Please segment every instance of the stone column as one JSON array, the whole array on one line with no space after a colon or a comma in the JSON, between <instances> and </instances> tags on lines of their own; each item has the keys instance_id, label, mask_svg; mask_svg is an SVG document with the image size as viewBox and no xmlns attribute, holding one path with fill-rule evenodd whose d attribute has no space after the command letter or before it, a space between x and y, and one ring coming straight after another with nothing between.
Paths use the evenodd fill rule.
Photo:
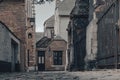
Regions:
<instances>
[{"instance_id":1,"label":"stone column","mask_svg":"<svg viewBox=\"0 0 120 80\"><path fill-rule=\"evenodd\" d=\"M70 51L70 65L69 63L70 67L70 70L73 71L84 70L85 63L84 59L86 55L86 27L88 26L89 20L88 22L89 10L89 0L76 0L76 3L74 8L71 13L71 25L72 23L71 28L71 39L72 41Z\"/></svg>"},{"instance_id":2,"label":"stone column","mask_svg":"<svg viewBox=\"0 0 120 80\"><path fill-rule=\"evenodd\" d=\"M36 58L37 60L36 56L37 57L36 53L35 38L35 8L34 1L32 0L26 0L26 44L27 42L26 47L26 61L25 66L26 64L26 70L29 71L34 71L36 68L36 60L37 62Z\"/></svg>"}]
</instances>

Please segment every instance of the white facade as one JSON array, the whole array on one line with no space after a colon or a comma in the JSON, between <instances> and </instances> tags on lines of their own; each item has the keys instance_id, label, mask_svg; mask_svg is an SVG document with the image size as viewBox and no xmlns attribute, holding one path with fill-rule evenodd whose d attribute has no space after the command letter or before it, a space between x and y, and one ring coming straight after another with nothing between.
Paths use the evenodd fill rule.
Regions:
<instances>
[{"instance_id":1,"label":"white facade","mask_svg":"<svg viewBox=\"0 0 120 80\"><path fill-rule=\"evenodd\" d=\"M72 10L75 4L75 0L64 0L62 1L58 1L60 2L56 4L57 8L56 6L55 15L55 20L54 29L56 37L57 35L61 36L64 40L68 42L68 38L67 29L70 19L69 20L70 13Z\"/></svg>"},{"instance_id":2,"label":"white facade","mask_svg":"<svg viewBox=\"0 0 120 80\"><path fill-rule=\"evenodd\" d=\"M52 16L45 21L44 26L44 36L48 37L49 38L53 38L54 36L54 27L55 19L54 15Z\"/></svg>"},{"instance_id":3,"label":"white facade","mask_svg":"<svg viewBox=\"0 0 120 80\"><path fill-rule=\"evenodd\" d=\"M69 20L69 17L66 17L62 16L64 17L58 16L57 17L59 18L56 18L57 23L56 21L55 24L55 35L59 35L60 36L66 41L68 41L67 29L69 22L70 18Z\"/></svg>"},{"instance_id":4,"label":"white facade","mask_svg":"<svg viewBox=\"0 0 120 80\"><path fill-rule=\"evenodd\" d=\"M53 37L54 29L55 28L47 28L46 30L45 28L44 35L45 36L49 38L52 38Z\"/></svg>"},{"instance_id":5,"label":"white facade","mask_svg":"<svg viewBox=\"0 0 120 80\"><path fill-rule=\"evenodd\" d=\"M97 22L96 24L97 20L98 19L93 19L89 24L87 28L86 35L86 50L87 54L86 57L86 61L91 60L95 60L97 55Z\"/></svg>"},{"instance_id":6,"label":"white facade","mask_svg":"<svg viewBox=\"0 0 120 80\"><path fill-rule=\"evenodd\" d=\"M59 31L60 19L58 10L56 10L55 13L55 18L54 29L55 35L58 35L60 32Z\"/></svg>"},{"instance_id":7,"label":"white facade","mask_svg":"<svg viewBox=\"0 0 120 80\"><path fill-rule=\"evenodd\" d=\"M93 6L91 6L97 3L95 2L97 1L93 0L93 3L91 3L90 7L91 9L89 14L90 18L89 16L90 22L88 26L87 25L86 36L86 54L87 52L86 56L85 61L94 60L96 60L97 52L97 44L98 46L97 41L97 29L98 27L97 22L98 20L96 16L97 16L96 11L95 11ZM92 0L90 1L92 2Z\"/></svg>"}]
</instances>

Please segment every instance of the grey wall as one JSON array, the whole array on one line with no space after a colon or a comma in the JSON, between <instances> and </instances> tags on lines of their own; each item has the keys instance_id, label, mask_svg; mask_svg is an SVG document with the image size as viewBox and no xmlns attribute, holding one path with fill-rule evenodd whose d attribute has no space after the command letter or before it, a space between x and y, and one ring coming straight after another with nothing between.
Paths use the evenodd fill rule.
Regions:
<instances>
[{"instance_id":1,"label":"grey wall","mask_svg":"<svg viewBox=\"0 0 120 80\"><path fill-rule=\"evenodd\" d=\"M1 66L0 71L1 72L15 71L16 69L16 64L19 64L20 62L20 43L19 39L15 37L16 36L12 34L12 33L4 24L0 23L0 68ZM15 45L17 46L14 46Z\"/></svg>"},{"instance_id":2,"label":"grey wall","mask_svg":"<svg viewBox=\"0 0 120 80\"><path fill-rule=\"evenodd\" d=\"M0 22L0 61L12 62L11 61L11 46L10 48L11 44L11 39L9 35L9 31L5 28L7 27L4 27Z\"/></svg>"}]
</instances>

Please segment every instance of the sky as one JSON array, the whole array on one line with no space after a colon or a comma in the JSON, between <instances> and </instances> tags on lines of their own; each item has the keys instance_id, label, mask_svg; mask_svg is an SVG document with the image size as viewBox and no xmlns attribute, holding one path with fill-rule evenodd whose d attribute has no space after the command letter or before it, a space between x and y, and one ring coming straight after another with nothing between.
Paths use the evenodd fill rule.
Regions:
<instances>
[{"instance_id":1,"label":"sky","mask_svg":"<svg viewBox=\"0 0 120 80\"><path fill-rule=\"evenodd\" d=\"M52 3L47 2L46 3L41 5L37 5L35 6L36 16L36 32L43 32L44 31L43 28L44 30L44 25L43 25L46 20L54 14L55 6L55 2L50 2Z\"/></svg>"}]
</instances>

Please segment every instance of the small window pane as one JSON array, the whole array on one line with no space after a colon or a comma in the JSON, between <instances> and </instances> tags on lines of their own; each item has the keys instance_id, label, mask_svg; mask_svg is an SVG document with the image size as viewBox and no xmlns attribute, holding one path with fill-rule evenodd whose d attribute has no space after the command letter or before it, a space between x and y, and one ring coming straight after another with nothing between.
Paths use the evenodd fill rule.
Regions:
<instances>
[{"instance_id":1,"label":"small window pane","mask_svg":"<svg viewBox=\"0 0 120 80\"><path fill-rule=\"evenodd\" d=\"M43 62L41 61L41 57L39 57L39 63Z\"/></svg>"},{"instance_id":2,"label":"small window pane","mask_svg":"<svg viewBox=\"0 0 120 80\"><path fill-rule=\"evenodd\" d=\"M54 61L54 65L62 65L62 51L54 51L53 54L53 61L54 59L53 63Z\"/></svg>"},{"instance_id":3,"label":"small window pane","mask_svg":"<svg viewBox=\"0 0 120 80\"><path fill-rule=\"evenodd\" d=\"M44 65L44 57L42 57L42 62Z\"/></svg>"}]
</instances>

